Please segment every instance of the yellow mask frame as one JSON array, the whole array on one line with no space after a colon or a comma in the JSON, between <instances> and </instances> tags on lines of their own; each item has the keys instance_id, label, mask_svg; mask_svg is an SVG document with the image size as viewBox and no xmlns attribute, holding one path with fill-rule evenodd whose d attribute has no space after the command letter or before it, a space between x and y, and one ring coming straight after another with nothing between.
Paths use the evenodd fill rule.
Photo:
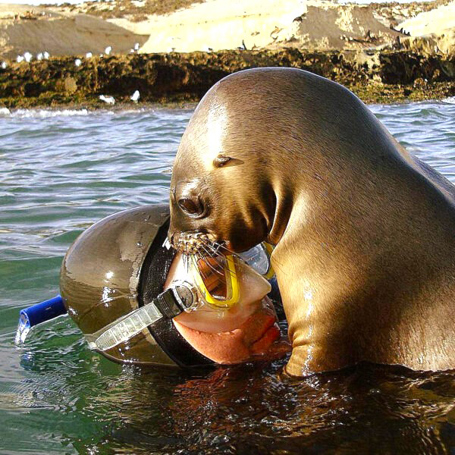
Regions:
<instances>
[{"instance_id":1,"label":"yellow mask frame","mask_svg":"<svg viewBox=\"0 0 455 455\"><path fill-rule=\"evenodd\" d=\"M204 301L215 308L222 309L229 309L239 302L240 296L240 288L237 273L235 262L237 260L231 255L224 256L227 265L223 267L226 283L226 295L230 297L224 299L220 299L213 296L207 288L205 283L200 274L196 257L192 256L193 275L200 293Z\"/></svg>"}]
</instances>

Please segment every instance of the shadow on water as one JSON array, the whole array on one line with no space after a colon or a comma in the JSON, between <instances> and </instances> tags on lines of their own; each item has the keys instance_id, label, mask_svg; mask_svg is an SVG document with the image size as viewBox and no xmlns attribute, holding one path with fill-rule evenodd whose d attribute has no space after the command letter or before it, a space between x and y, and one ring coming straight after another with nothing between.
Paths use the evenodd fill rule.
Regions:
<instances>
[{"instance_id":1,"label":"shadow on water","mask_svg":"<svg viewBox=\"0 0 455 455\"><path fill-rule=\"evenodd\" d=\"M455 412L454 408L455 386L452 374L417 374L397 368L362 365L341 372L315 376L298 381L283 377L281 362L272 366L250 365L246 367L222 368L196 377L168 372L130 373L127 386L120 391L111 390L109 397L119 408L119 418L95 446L102 451L137 453L278 453L449 453L455 446ZM82 449L84 441L73 441L73 445ZM96 404L96 398L93 407L103 406L103 402Z\"/></svg>"},{"instance_id":2,"label":"shadow on water","mask_svg":"<svg viewBox=\"0 0 455 455\"><path fill-rule=\"evenodd\" d=\"M275 454L322 453L434 454L451 453L455 450L455 377L453 373L416 373L403 368L362 364L339 372L316 375L298 381L283 374L284 359L271 364L261 363L188 372L167 368L141 369L116 365L89 351L75 331L62 321L58 338L56 333L46 341L46 353L34 348L22 356L22 367L40 378L36 384L32 381L22 383L20 396L32 396L32 401L22 404L29 408L51 408L70 424L66 427L55 428L62 431L62 445L74 448L79 453L230 453Z\"/></svg>"}]
</instances>

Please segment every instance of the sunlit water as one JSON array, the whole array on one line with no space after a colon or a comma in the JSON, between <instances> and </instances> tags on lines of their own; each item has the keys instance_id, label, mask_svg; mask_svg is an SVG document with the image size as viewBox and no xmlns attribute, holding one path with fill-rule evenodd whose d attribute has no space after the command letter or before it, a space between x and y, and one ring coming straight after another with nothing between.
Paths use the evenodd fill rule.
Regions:
<instances>
[{"instance_id":1,"label":"sunlit water","mask_svg":"<svg viewBox=\"0 0 455 455\"><path fill-rule=\"evenodd\" d=\"M318 375L301 381L292 381L282 375L284 361L192 372L161 369L142 371L136 368L118 366L89 351L78 330L68 318L62 318L34 331L23 347L16 347L14 341L19 309L57 294L61 260L68 247L81 232L95 221L119 210L147 203L166 201L170 176L169 172L180 138L191 115L191 110L147 110L134 112L28 111L0 114L0 454L99 453L401 453L455 453L455 374L418 374L399 369L364 365L335 374ZM455 103L442 102L391 106L372 106L373 111L405 146L455 182Z\"/></svg>"}]
</instances>

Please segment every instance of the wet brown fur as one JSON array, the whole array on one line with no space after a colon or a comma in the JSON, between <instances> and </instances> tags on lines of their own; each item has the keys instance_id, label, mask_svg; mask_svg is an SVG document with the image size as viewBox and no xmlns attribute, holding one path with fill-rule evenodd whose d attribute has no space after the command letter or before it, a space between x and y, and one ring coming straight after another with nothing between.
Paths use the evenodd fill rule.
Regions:
<instances>
[{"instance_id":1,"label":"wet brown fur","mask_svg":"<svg viewBox=\"0 0 455 455\"><path fill-rule=\"evenodd\" d=\"M175 162L171 185L171 218L170 237L175 240L185 231L209 232L217 240L229 241L234 251L243 251L264 240L277 245L272 257L288 321L293 350L287 371L296 376L337 369L362 361L403 365L416 370L443 370L455 368L455 192L452 184L402 148L360 100L342 86L301 70L268 68L239 72L224 79L212 88L198 106L182 139ZM200 198L206 212L200 217L190 217L178 207L181 194ZM215 125L222 140L218 143L212 139Z\"/></svg>"}]
</instances>

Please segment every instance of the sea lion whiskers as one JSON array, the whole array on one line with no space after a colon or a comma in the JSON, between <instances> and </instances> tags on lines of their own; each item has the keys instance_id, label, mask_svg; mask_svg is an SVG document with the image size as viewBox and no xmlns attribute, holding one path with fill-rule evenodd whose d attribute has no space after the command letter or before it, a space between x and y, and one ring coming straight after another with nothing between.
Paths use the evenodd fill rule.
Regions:
<instances>
[{"instance_id":1,"label":"sea lion whiskers","mask_svg":"<svg viewBox=\"0 0 455 455\"><path fill-rule=\"evenodd\" d=\"M226 242L222 242L219 246L219 250L224 250L223 254L228 254L242 260L241 256L237 253L235 252L231 249L226 246Z\"/></svg>"},{"instance_id":2,"label":"sea lion whiskers","mask_svg":"<svg viewBox=\"0 0 455 455\"><path fill-rule=\"evenodd\" d=\"M223 243L220 243L211 241L208 235L200 232L191 232L179 237L177 244L173 244L178 250L182 252L187 270L188 270L191 257L196 257L197 262L202 261L206 266L219 275L224 275L224 271L215 268L211 262L206 258L215 258L220 255L220 251L224 248ZM232 273L228 268L228 273Z\"/></svg>"},{"instance_id":3,"label":"sea lion whiskers","mask_svg":"<svg viewBox=\"0 0 455 455\"><path fill-rule=\"evenodd\" d=\"M189 254L197 252L198 249L200 249L201 245L214 243L213 236L207 233L199 232L193 232L188 232L180 233L176 236L170 237L170 242L173 247L177 250L184 254Z\"/></svg>"}]
</instances>

